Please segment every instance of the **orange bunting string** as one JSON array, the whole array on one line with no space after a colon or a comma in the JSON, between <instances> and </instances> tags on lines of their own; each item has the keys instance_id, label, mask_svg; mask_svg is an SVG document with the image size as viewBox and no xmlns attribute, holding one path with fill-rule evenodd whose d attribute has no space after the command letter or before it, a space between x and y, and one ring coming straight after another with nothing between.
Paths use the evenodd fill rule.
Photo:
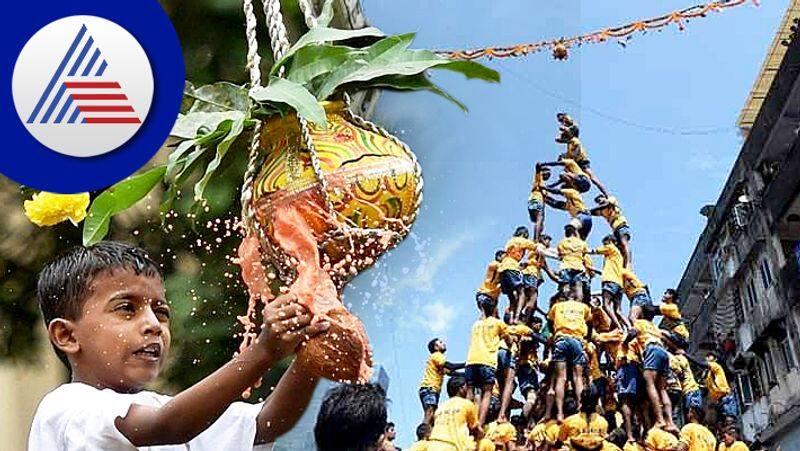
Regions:
<instances>
[{"instance_id":1,"label":"orange bunting string","mask_svg":"<svg viewBox=\"0 0 800 451\"><path fill-rule=\"evenodd\" d=\"M503 47L490 47L461 50L447 50L435 51L439 56L455 60L473 60L483 58L513 58L525 56L545 50L551 50L555 59L564 60L568 58L563 49L568 49L588 43L601 43L611 39L620 40L624 38L628 38L635 33L641 33L675 24L681 31L685 30L686 22L691 19L707 17L708 12L721 12L725 10L743 5L751 1L755 6L759 6L759 0L724 0L698 5L650 19L634 22L612 28L608 28L583 35Z\"/></svg>"}]
</instances>

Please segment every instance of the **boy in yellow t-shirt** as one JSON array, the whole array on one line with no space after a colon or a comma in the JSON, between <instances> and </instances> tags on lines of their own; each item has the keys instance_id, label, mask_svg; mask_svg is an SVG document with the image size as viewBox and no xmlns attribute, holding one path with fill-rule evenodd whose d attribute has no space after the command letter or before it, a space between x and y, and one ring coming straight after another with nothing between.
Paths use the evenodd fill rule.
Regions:
<instances>
[{"instance_id":1,"label":"boy in yellow t-shirt","mask_svg":"<svg viewBox=\"0 0 800 451\"><path fill-rule=\"evenodd\" d=\"M544 162L537 164L537 167L543 169L554 166L560 166L565 169L559 176L559 181L549 185L550 189L562 185L574 189L581 193L589 191L591 187L591 181L588 176L580 166L574 159L568 158L562 154L556 162Z\"/></svg>"},{"instance_id":2,"label":"boy in yellow t-shirt","mask_svg":"<svg viewBox=\"0 0 800 451\"><path fill-rule=\"evenodd\" d=\"M429 440L431 433L432 429L429 423L423 423L418 426L416 430L417 442L413 443L409 449L409 451L428 451Z\"/></svg>"},{"instance_id":3,"label":"boy in yellow t-shirt","mask_svg":"<svg viewBox=\"0 0 800 451\"><path fill-rule=\"evenodd\" d=\"M494 259L487 265L486 274L482 283L478 288L476 294L476 301L480 301L484 297L497 301L501 292L500 277L500 266L506 255L505 250L499 250L495 252Z\"/></svg>"},{"instance_id":4,"label":"boy in yellow t-shirt","mask_svg":"<svg viewBox=\"0 0 800 451\"><path fill-rule=\"evenodd\" d=\"M675 451L680 442L677 436L659 427L653 427L648 432L645 439L645 446L648 451Z\"/></svg>"},{"instance_id":5,"label":"boy in yellow t-shirt","mask_svg":"<svg viewBox=\"0 0 800 451\"><path fill-rule=\"evenodd\" d=\"M534 225L534 239L538 239L541 235L544 227L545 209L544 192L545 182L550 179L551 173L548 168L544 168L536 167L528 202L528 210L530 219Z\"/></svg>"},{"instance_id":6,"label":"boy in yellow t-shirt","mask_svg":"<svg viewBox=\"0 0 800 451\"><path fill-rule=\"evenodd\" d=\"M434 424L430 436L427 451L466 451L471 449L474 445L473 435L477 440L483 437L482 427L478 424L478 413L475 404L467 399L468 387L466 380L460 376L452 376L447 383L447 389L449 400L445 402L436 410Z\"/></svg>"},{"instance_id":7,"label":"boy in yellow t-shirt","mask_svg":"<svg viewBox=\"0 0 800 451\"><path fill-rule=\"evenodd\" d=\"M592 217L588 209L582 199L580 192L571 188L564 188L560 189L556 188L545 187L545 203L555 209L565 210L573 218L570 223L579 233L581 239L586 240L592 229ZM551 194L563 196L563 200L552 196Z\"/></svg>"},{"instance_id":8,"label":"boy in yellow t-shirt","mask_svg":"<svg viewBox=\"0 0 800 451\"><path fill-rule=\"evenodd\" d=\"M599 399L598 393L592 388L588 388L583 391L580 412L566 418L563 423L561 429L561 440L566 443L572 441L581 436L591 435L599 438L604 439L608 433L608 422L604 417L596 412Z\"/></svg>"},{"instance_id":9,"label":"boy in yellow t-shirt","mask_svg":"<svg viewBox=\"0 0 800 451\"><path fill-rule=\"evenodd\" d=\"M548 234L541 234L537 241L535 250L528 253L528 258L526 262L521 263L521 271L523 278L523 291L525 302L524 304L520 303L521 311L516 314L517 318L523 322L528 323L538 309L538 294L539 288L544 282L543 272L553 281L558 282L558 277L551 269L546 261L546 257L555 258L559 258L556 249L549 249L553 239Z\"/></svg>"},{"instance_id":10,"label":"boy in yellow t-shirt","mask_svg":"<svg viewBox=\"0 0 800 451\"><path fill-rule=\"evenodd\" d=\"M622 273L623 283L623 289L630 302L629 321L631 324L642 316L644 310L652 307L653 303L647 285L642 282L636 275L631 268L624 268Z\"/></svg>"},{"instance_id":11,"label":"boy in yellow t-shirt","mask_svg":"<svg viewBox=\"0 0 800 451\"><path fill-rule=\"evenodd\" d=\"M580 398L584 388L583 369L587 362L582 343L588 332L588 322L591 318L591 309L586 304L572 300L562 300L552 306L548 314L548 319L555 338L552 350L552 360L555 364L555 376L554 385L556 409L556 418L560 423L564 418L564 400L568 366L572 367L573 379L578 405L582 402Z\"/></svg>"},{"instance_id":12,"label":"boy in yellow t-shirt","mask_svg":"<svg viewBox=\"0 0 800 451\"><path fill-rule=\"evenodd\" d=\"M703 405L703 400L702 393L691 369L689 361L682 350L677 350L675 354L670 356L670 368L680 382L682 394L684 411L693 408L698 408L702 409Z\"/></svg>"},{"instance_id":13,"label":"boy in yellow t-shirt","mask_svg":"<svg viewBox=\"0 0 800 451\"><path fill-rule=\"evenodd\" d=\"M702 407L694 406L686 410L687 424L684 425L680 432L680 441L683 446L682 451L716 451L717 440L713 433L701 423L704 417L704 413Z\"/></svg>"},{"instance_id":14,"label":"boy in yellow t-shirt","mask_svg":"<svg viewBox=\"0 0 800 451\"><path fill-rule=\"evenodd\" d=\"M737 440L737 432L735 427L728 427L723 431L721 444L720 442L719 446L718 451L750 451L749 447L745 443L741 441Z\"/></svg>"},{"instance_id":15,"label":"boy in yellow t-shirt","mask_svg":"<svg viewBox=\"0 0 800 451\"><path fill-rule=\"evenodd\" d=\"M452 363L447 361L445 356L446 350L446 346L445 342L438 338L431 339L427 346L430 354L420 383L419 396L424 412L424 417L423 422L427 424L432 424L433 416L438 405L442 383L445 374L460 369L464 367L464 363Z\"/></svg>"},{"instance_id":16,"label":"boy in yellow t-shirt","mask_svg":"<svg viewBox=\"0 0 800 451\"><path fill-rule=\"evenodd\" d=\"M601 194L595 197L595 201L597 205L590 211L593 216L600 216L606 219L613 233L613 236L621 249L623 261L623 267L628 267L632 264L630 247L629 243L631 239L632 233L627 220L623 214L616 197Z\"/></svg>"},{"instance_id":17,"label":"boy in yellow t-shirt","mask_svg":"<svg viewBox=\"0 0 800 451\"><path fill-rule=\"evenodd\" d=\"M560 134L555 139L557 143L566 144L566 151L564 155L568 158L573 159L578 163L593 183L597 186L601 193L607 194L606 189L593 172L590 166L590 161L586 149L579 139L576 127L569 126L565 124L560 129Z\"/></svg>"},{"instance_id":18,"label":"boy in yellow t-shirt","mask_svg":"<svg viewBox=\"0 0 800 451\"><path fill-rule=\"evenodd\" d=\"M735 397L732 393L724 369L717 361L717 356L713 352L706 355L706 362L708 366L708 372L706 378L706 386L708 390L709 402L717 411L718 421L726 423L734 423L739 416L739 410L738 403Z\"/></svg>"},{"instance_id":19,"label":"boy in yellow t-shirt","mask_svg":"<svg viewBox=\"0 0 800 451\"><path fill-rule=\"evenodd\" d=\"M525 305L526 301L524 293L524 280L520 266L520 262L527 253L532 253L537 251L537 244L529 239L529 232L526 226L520 226L516 228L513 236L508 240L505 246L505 255L498 268L500 275L501 292L509 298L509 312L511 312L510 323L516 323L516 313L521 305Z\"/></svg>"},{"instance_id":20,"label":"boy in yellow t-shirt","mask_svg":"<svg viewBox=\"0 0 800 451\"><path fill-rule=\"evenodd\" d=\"M686 349L688 346L689 333L687 328L683 321L681 312L678 303L677 293L675 289L666 289L662 297L662 303L658 306L659 312L663 317L659 327L668 331L665 338L675 347L679 349Z\"/></svg>"},{"instance_id":21,"label":"boy in yellow t-shirt","mask_svg":"<svg viewBox=\"0 0 800 451\"><path fill-rule=\"evenodd\" d=\"M591 251L592 254L602 255L604 258L601 276L603 300L605 309L617 329L622 329L623 325L629 328L629 324L621 311L621 304L623 292L623 273L625 266L623 262L624 258L613 235L606 235L602 241L603 245Z\"/></svg>"}]
</instances>

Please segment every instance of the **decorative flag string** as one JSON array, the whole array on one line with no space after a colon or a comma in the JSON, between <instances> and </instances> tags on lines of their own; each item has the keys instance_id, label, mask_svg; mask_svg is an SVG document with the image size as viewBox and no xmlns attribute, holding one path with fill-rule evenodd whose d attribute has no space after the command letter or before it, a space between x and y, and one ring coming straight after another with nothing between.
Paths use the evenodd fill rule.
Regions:
<instances>
[{"instance_id":1,"label":"decorative flag string","mask_svg":"<svg viewBox=\"0 0 800 451\"><path fill-rule=\"evenodd\" d=\"M618 40L627 39L636 32L644 33L674 24L683 32L687 22L692 19L706 17L709 12L719 12L746 4L749 0L723 0L694 6L657 17L645 20L637 21L613 28L609 28L578 36L516 45L505 47L489 47L465 50L444 50L435 52L440 56L456 60L473 60L483 58L512 58L521 57L544 50L552 50L553 57L560 60L568 59L570 47L586 44L602 43L611 40ZM759 5L758 0L751 0L755 6Z\"/></svg>"}]
</instances>

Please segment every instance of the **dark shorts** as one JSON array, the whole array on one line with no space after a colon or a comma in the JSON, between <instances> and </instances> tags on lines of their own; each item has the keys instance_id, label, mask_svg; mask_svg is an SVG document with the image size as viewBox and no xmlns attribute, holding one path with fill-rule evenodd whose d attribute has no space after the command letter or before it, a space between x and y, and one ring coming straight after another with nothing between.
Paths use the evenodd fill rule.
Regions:
<instances>
[{"instance_id":1,"label":"dark shorts","mask_svg":"<svg viewBox=\"0 0 800 451\"><path fill-rule=\"evenodd\" d=\"M514 270L506 270L501 273L500 277L501 291L506 295L510 294L514 294L515 290L516 290L522 286L524 282L522 274L518 271Z\"/></svg>"},{"instance_id":2,"label":"dark shorts","mask_svg":"<svg viewBox=\"0 0 800 451\"><path fill-rule=\"evenodd\" d=\"M669 355L663 347L653 344L651 344L646 346L643 357L643 370L650 370L655 371L660 375L666 377L670 371L669 360Z\"/></svg>"},{"instance_id":3,"label":"dark shorts","mask_svg":"<svg viewBox=\"0 0 800 451\"><path fill-rule=\"evenodd\" d=\"M576 219L581 223L580 228L578 231L581 239L586 240L592 229L592 219L591 215L587 212L581 212L576 215Z\"/></svg>"},{"instance_id":4,"label":"dark shorts","mask_svg":"<svg viewBox=\"0 0 800 451\"><path fill-rule=\"evenodd\" d=\"M614 282L608 282L604 281L602 284L602 291L609 293L614 300L620 299L623 293L622 287L618 284Z\"/></svg>"},{"instance_id":5,"label":"dark shorts","mask_svg":"<svg viewBox=\"0 0 800 451\"><path fill-rule=\"evenodd\" d=\"M613 235L618 242L621 242L623 236L627 237L627 240L630 241L632 237L632 233L630 228L627 224L623 224L625 225L620 226L613 231Z\"/></svg>"},{"instance_id":6,"label":"dark shorts","mask_svg":"<svg viewBox=\"0 0 800 451\"><path fill-rule=\"evenodd\" d=\"M427 407L437 407L439 403L439 398L440 394L432 388L428 387L421 387L419 390L419 398L423 407L423 409Z\"/></svg>"},{"instance_id":7,"label":"dark shorts","mask_svg":"<svg viewBox=\"0 0 800 451\"><path fill-rule=\"evenodd\" d=\"M652 300L649 295L646 291L641 291L636 293L631 301L631 307L636 306L640 307L651 306L652 304Z\"/></svg>"},{"instance_id":8,"label":"dark shorts","mask_svg":"<svg viewBox=\"0 0 800 451\"><path fill-rule=\"evenodd\" d=\"M683 404L685 411L692 407L699 408L703 408L703 400L702 393L699 389L691 392L684 394L683 400Z\"/></svg>"},{"instance_id":9,"label":"dark shorts","mask_svg":"<svg viewBox=\"0 0 800 451\"><path fill-rule=\"evenodd\" d=\"M528 209L530 220L533 222L537 222L538 217L544 212L545 205L541 202L534 200L530 200L528 203Z\"/></svg>"},{"instance_id":10,"label":"dark shorts","mask_svg":"<svg viewBox=\"0 0 800 451\"><path fill-rule=\"evenodd\" d=\"M667 339L673 343L677 348L682 349L687 349L689 345L688 341L682 336L676 333L672 332L666 332Z\"/></svg>"},{"instance_id":11,"label":"dark shorts","mask_svg":"<svg viewBox=\"0 0 800 451\"><path fill-rule=\"evenodd\" d=\"M519 384L520 392L527 398L529 389L530 390L538 391L540 386L537 371L528 364L520 365L516 372L517 380Z\"/></svg>"},{"instance_id":12,"label":"dark shorts","mask_svg":"<svg viewBox=\"0 0 800 451\"><path fill-rule=\"evenodd\" d=\"M523 284L525 288L537 288L542 284L543 280L533 275L529 275L525 274L527 275L523 275Z\"/></svg>"},{"instance_id":13,"label":"dark shorts","mask_svg":"<svg viewBox=\"0 0 800 451\"><path fill-rule=\"evenodd\" d=\"M584 193L591 189L591 181L588 176L584 175L579 175L574 179L576 188L579 192Z\"/></svg>"},{"instance_id":14,"label":"dark shorts","mask_svg":"<svg viewBox=\"0 0 800 451\"><path fill-rule=\"evenodd\" d=\"M733 394L729 394L720 399L716 405L716 409L719 416L728 417L739 418L739 408L737 400Z\"/></svg>"},{"instance_id":15,"label":"dark shorts","mask_svg":"<svg viewBox=\"0 0 800 451\"><path fill-rule=\"evenodd\" d=\"M476 301L477 303L482 304L488 302L494 302L498 301L485 293L480 292L476 292Z\"/></svg>"},{"instance_id":16,"label":"dark shorts","mask_svg":"<svg viewBox=\"0 0 800 451\"><path fill-rule=\"evenodd\" d=\"M623 396L631 398L636 398L639 393L639 387L643 388L643 382L641 374L637 365L632 363L625 363L617 370L615 383L616 387L616 391L619 396Z\"/></svg>"},{"instance_id":17,"label":"dark shorts","mask_svg":"<svg viewBox=\"0 0 800 451\"><path fill-rule=\"evenodd\" d=\"M559 277L560 283L570 285L588 282L588 279L583 271L571 269L564 269L559 272Z\"/></svg>"},{"instance_id":18,"label":"dark shorts","mask_svg":"<svg viewBox=\"0 0 800 451\"><path fill-rule=\"evenodd\" d=\"M591 165L590 160L586 159L588 160L584 160L578 161L577 162L580 168L584 170L589 169ZM575 134L576 137L579 135Z\"/></svg>"},{"instance_id":19,"label":"dark shorts","mask_svg":"<svg viewBox=\"0 0 800 451\"><path fill-rule=\"evenodd\" d=\"M486 385L493 385L496 381L496 370L490 366L477 364L467 365L465 369L465 376L467 381L470 386L480 388Z\"/></svg>"},{"instance_id":20,"label":"dark shorts","mask_svg":"<svg viewBox=\"0 0 800 451\"><path fill-rule=\"evenodd\" d=\"M493 394L490 398L489 407L487 413L487 422L490 418L492 420L496 419L499 415L501 407L501 398Z\"/></svg>"},{"instance_id":21,"label":"dark shorts","mask_svg":"<svg viewBox=\"0 0 800 451\"><path fill-rule=\"evenodd\" d=\"M505 377L505 371L510 368L515 370L516 366L516 360L512 353L508 349L504 348L500 348L498 351L498 364L496 372L499 377L501 378Z\"/></svg>"},{"instance_id":22,"label":"dark shorts","mask_svg":"<svg viewBox=\"0 0 800 451\"><path fill-rule=\"evenodd\" d=\"M561 336L557 338L553 346L552 353L552 362L565 362L571 365L586 365L587 361L583 346L577 338Z\"/></svg>"},{"instance_id":23,"label":"dark shorts","mask_svg":"<svg viewBox=\"0 0 800 451\"><path fill-rule=\"evenodd\" d=\"M607 392L607 381L605 377L600 377L602 378L594 379L592 382L594 389L598 396L601 401L605 399Z\"/></svg>"}]
</instances>

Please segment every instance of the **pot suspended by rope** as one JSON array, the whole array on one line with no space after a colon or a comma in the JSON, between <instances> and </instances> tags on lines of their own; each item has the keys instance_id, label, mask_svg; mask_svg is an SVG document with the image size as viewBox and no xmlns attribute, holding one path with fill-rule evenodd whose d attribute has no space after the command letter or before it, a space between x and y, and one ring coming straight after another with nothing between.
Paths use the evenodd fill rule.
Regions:
<instances>
[{"instance_id":1,"label":"pot suspended by rope","mask_svg":"<svg viewBox=\"0 0 800 451\"><path fill-rule=\"evenodd\" d=\"M412 152L395 140L365 126L347 111L343 102L324 102L328 123L327 129L308 124L319 161L320 174L325 180L325 190L313 170L311 156L304 146L298 120L294 115L271 119L264 126L260 142L267 157L253 185L253 205L257 227L261 229L263 257L277 269L279 280L318 316L323 316L333 324L328 332L305 343L298 352L298 359L318 375L334 380L363 380L370 370L371 356L363 327L359 320L345 309L340 300L341 291L347 281L372 264L385 252L404 238L416 217L422 198L421 168Z\"/></svg>"}]
</instances>

